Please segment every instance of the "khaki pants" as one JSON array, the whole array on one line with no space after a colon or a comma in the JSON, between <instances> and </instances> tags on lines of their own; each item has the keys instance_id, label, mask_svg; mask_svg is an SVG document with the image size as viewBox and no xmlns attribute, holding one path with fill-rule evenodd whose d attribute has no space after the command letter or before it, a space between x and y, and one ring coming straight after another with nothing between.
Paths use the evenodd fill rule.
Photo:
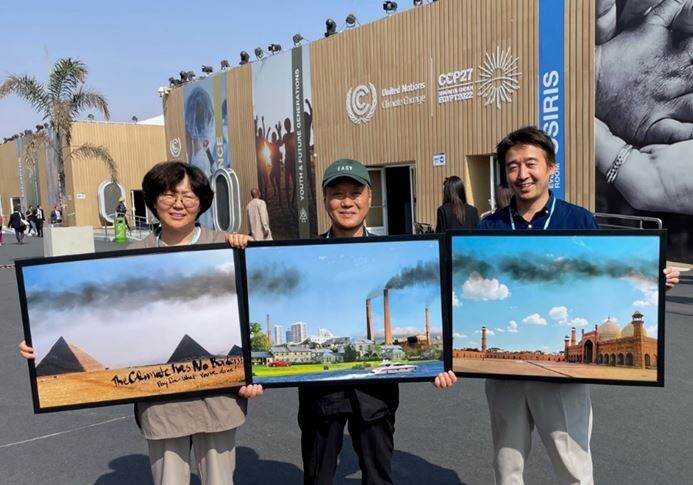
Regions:
<instances>
[{"instance_id":1,"label":"khaki pants","mask_svg":"<svg viewBox=\"0 0 693 485\"><path fill-rule=\"evenodd\" d=\"M150 462L153 480L155 485L190 485L190 453L192 448L195 458L202 485L232 484L235 465L235 429L225 431L214 433L200 433L185 437L156 440L148 440Z\"/></svg>"},{"instance_id":2,"label":"khaki pants","mask_svg":"<svg viewBox=\"0 0 693 485\"><path fill-rule=\"evenodd\" d=\"M490 412L494 449L494 471L496 483L502 485L514 485L523 483L524 464L531 448L531 434L535 426L547 450L557 477L557 484L593 485L593 469L589 443L592 429L592 411L589 386L585 384L569 384L520 381L486 380L486 393Z\"/></svg>"}]
</instances>

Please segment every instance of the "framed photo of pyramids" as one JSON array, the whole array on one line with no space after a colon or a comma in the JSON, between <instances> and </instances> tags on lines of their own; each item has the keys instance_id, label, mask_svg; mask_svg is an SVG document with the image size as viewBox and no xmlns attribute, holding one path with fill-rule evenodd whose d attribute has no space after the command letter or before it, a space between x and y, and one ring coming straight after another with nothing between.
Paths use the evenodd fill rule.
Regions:
<instances>
[{"instance_id":1,"label":"framed photo of pyramids","mask_svg":"<svg viewBox=\"0 0 693 485\"><path fill-rule=\"evenodd\" d=\"M663 386L664 367L664 231L650 230L595 231L479 231L448 233L447 244L450 254L449 274L451 291L450 310L452 329L452 368L459 376L627 385Z\"/></svg>"},{"instance_id":2,"label":"framed photo of pyramids","mask_svg":"<svg viewBox=\"0 0 693 485\"><path fill-rule=\"evenodd\" d=\"M171 248L149 249L16 261L16 270L26 342L34 348L37 358L29 363L35 413L146 400L166 399L225 392L244 385L249 367L249 355L243 303L238 252L223 244Z\"/></svg>"},{"instance_id":3,"label":"framed photo of pyramids","mask_svg":"<svg viewBox=\"0 0 693 485\"><path fill-rule=\"evenodd\" d=\"M244 250L251 341L252 381L266 387L305 386L383 382L429 381L446 368L443 347L444 334L442 273L443 238L436 235L411 237L381 237L257 243Z\"/></svg>"}]
</instances>

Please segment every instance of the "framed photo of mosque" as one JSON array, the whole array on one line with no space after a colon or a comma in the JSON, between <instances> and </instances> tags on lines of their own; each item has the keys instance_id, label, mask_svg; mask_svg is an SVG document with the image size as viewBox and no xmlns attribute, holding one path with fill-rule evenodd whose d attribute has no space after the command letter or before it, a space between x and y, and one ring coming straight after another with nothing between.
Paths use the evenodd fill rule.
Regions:
<instances>
[{"instance_id":1,"label":"framed photo of mosque","mask_svg":"<svg viewBox=\"0 0 693 485\"><path fill-rule=\"evenodd\" d=\"M224 244L148 249L16 261L16 268L25 339L37 356L28 362L35 413L116 404L141 400L157 400L226 392L244 385L249 374L249 349L244 314L239 252Z\"/></svg>"},{"instance_id":2,"label":"framed photo of mosque","mask_svg":"<svg viewBox=\"0 0 693 485\"><path fill-rule=\"evenodd\" d=\"M448 233L447 240L450 262L447 275L451 291L448 304L452 330L452 369L458 376L629 385L663 386L664 344L664 231L652 230L603 231L473 231Z\"/></svg>"},{"instance_id":3,"label":"framed photo of mosque","mask_svg":"<svg viewBox=\"0 0 693 485\"><path fill-rule=\"evenodd\" d=\"M251 345L252 382L268 387L370 383L375 382L430 381L446 367L443 350L445 337L442 272L443 238L437 235L424 236L374 237L255 243L245 250L246 291Z\"/></svg>"}]
</instances>

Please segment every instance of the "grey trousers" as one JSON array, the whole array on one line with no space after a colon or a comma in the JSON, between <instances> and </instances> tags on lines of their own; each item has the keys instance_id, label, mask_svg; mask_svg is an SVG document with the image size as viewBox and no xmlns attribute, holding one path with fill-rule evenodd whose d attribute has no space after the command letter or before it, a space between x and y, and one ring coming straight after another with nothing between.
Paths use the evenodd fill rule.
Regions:
<instances>
[{"instance_id":1,"label":"grey trousers","mask_svg":"<svg viewBox=\"0 0 693 485\"><path fill-rule=\"evenodd\" d=\"M148 440L150 462L153 480L155 485L189 485L191 473L190 468L191 449L193 450L202 485L232 484L236 460L235 451L235 429L214 433L200 433L189 436L157 440Z\"/></svg>"},{"instance_id":2,"label":"grey trousers","mask_svg":"<svg viewBox=\"0 0 693 485\"><path fill-rule=\"evenodd\" d=\"M592 426L592 410L589 384L569 384L520 381L486 380L486 392L490 413L494 450L494 471L496 483L503 485L522 485L524 465L531 448L531 434L535 426L552 462L558 484L593 485L593 470L590 445Z\"/></svg>"}]
</instances>

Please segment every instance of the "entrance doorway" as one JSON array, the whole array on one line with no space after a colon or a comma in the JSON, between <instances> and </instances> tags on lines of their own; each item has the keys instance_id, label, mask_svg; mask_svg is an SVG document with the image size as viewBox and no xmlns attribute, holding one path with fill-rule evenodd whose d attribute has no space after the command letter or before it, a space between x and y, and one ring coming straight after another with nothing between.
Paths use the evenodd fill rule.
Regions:
<instances>
[{"instance_id":1,"label":"entrance doorway","mask_svg":"<svg viewBox=\"0 0 693 485\"><path fill-rule=\"evenodd\" d=\"M152 223L154 218L153 215L146 206L144 199L143 190L131 190L131 205L133 217L133 225L136 227L145 227Z\"/></svg>"},{"instance_id":2,"label":"entrance doorway","mask_svg":"<svg viewBox=\"0 0 693 485\"><path fill-rule=\"evenodd\" d=\"M470 190L467 193L468 200L476 207L482 216L496 210L496 191L500 185L507 187L507 181L504 167L500 163L494 155L473 155L468 157L469 183Z\"/></svg>"},{"instance_id":3,"label":"entrance doorway","mask_svg":"<svg viewBox=\"0 0 693 485\"><path fill-rule=\"evenodd\" d=\"M412 164L383 167L368 167L369 175L371 179L372 199L371 207L366 222L369 231L378 235L390 235L413 234L415 222L414 218L415 210L415 169Z\"/></svg>"}]
</instances>

